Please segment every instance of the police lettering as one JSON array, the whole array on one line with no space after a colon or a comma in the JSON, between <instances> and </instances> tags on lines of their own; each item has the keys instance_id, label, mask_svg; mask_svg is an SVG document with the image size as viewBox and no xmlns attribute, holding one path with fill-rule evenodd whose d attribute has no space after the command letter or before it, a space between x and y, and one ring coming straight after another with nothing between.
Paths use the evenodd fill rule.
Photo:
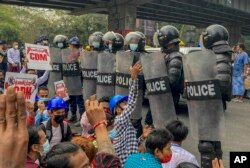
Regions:
<instances>
[{"instance_id":1,"label":"police lettering","mask_svg":"<svg viewBox=\"0 0 250 168\"><path fill-rule=\"evenodd\" d=\"M215 90L215 85L213 84L205 84L201 85L191 85L187 86L187 92L188 96L194 97L195 96L214 96L216 95Z\"/></svg>"},{"instance_id":2,"label":"police lettering","mask_svg":"<svg viewBox=\"0 0 250 168\"><path fill-rule=\"evenodd\" d=\"M117 75L116 78L116 85L121 86L128 88L131 84L132 83L132 79L131 79L130 75L124 75L120 76L122 75Z\"/></svg>"},{"instance_id":3,"label":"police lettering","mask_svg":"<svg viewBox=\"0 0 250 168\"><path fill-rule=\"evenodd\" d=\"M168 80L168 77L166 76L164 77L156 78L154 79L146 80L146 86L148 91L148 95L153 95L164 94L168 92L170 92L170 88Z\"/></svg>"},{"instance_id":4,"label":"police lettering","mask_svg":"<svg viewBox=\"0 0 250 168\"><path fill-rule=\"evenodd\" d=\"M37 53L30 53L30 59L32 60L43 61L47 61L47 54Z\"/></svg>"},{"instance_id":5,"label":"police lettering","mask_svg":"<svg viewBox=\"0 0 250 168\"><path fill-rule=\"evenodd\" d=\"M147 83L146 85L149 92L156 92L165 91L167 89L166 86L165 81L163 80L161 81L156 81L151 83Z\"/></svg>"},{"instance_id":6,"label":"police lettering","mask_svg":"<svg viewBox=\"0 0 250 168\"><path fill-rule=\"evenodd\" d=\"M112 84L112 76L110 75L98 75L97 78L97 82L103 84Z\"/></svg>"},{"instance_id":7,"label":"police lettering","mask_svg":"<svg viewBox=\"0 0 250 168\"><path fill-rule=\"evenodd\" d=\"M78 69L77 70L77 65L75 64L63 64L63 70L66 71L77 71Z\"/></svg>"},{"instance_id":8,"label":"police lettering","mask_svg":"<svg viewBox=\"0 0 250 168\"><path fill-rule=\"evenodd\" d=\"M60 65L58 64L53 64L52 67L53 71L60 71Z\"/></svg>"},{"instance_id":9,"label":"police lettering","mask_svg":"<svg viewBox=\"0 0 250 168\"><path fill-rule=\"evenodd\" d=\"M209 80L205 81L201 81L187 82L186 92L188 100L208 100L217 99L221 99L220 85L218 80Z\"/></svg>"},{"instance_id":10,"label":"police lettering","mask_svg":"<svg viewBox=\"0 0 250 168\"><path fill-rule=\"evenodd\" d=\"M83 78L90 79L96 78L97 76L97 71L95 70L84 70L82 71L83 77Z\"/></svg>"}]
</instances>

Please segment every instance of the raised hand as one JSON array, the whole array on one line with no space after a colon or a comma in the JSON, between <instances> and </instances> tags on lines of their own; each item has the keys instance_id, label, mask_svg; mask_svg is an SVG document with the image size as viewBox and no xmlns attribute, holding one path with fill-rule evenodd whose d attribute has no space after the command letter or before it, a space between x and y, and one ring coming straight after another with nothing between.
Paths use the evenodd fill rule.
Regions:
<instances>
[{"instance_id":1,"label":"raised hand","mask_svg":"<svg viewBox=\"0 0 250 168\"><path fill-rule=\"evenodd\" d=\"M0 168L21 168L25 167L25 163L27 155L28 141L28 133L26 123L26 114L25 101L24 97L23 92L19 92L15 93L14 87L8 87L6 95L0 95L0 152Z\"/></svg>"}]
</instances>

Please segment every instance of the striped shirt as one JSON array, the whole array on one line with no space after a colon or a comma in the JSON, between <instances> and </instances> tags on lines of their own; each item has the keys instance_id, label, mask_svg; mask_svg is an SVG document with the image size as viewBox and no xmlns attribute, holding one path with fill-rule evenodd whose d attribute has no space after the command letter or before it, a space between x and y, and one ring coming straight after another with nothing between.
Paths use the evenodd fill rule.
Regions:
<instances>
[{"instance_id":1,"label":"striped shirt","mask_svg":"<svg viewBox=\"0 0 250 168\"><path fill-rule=\"evenodd\" d=\"M117 135L114 140L113 143L114 148L117 155L120 159L122 166L122 168L129 155L136 153L138 153L138 141L136 137L136 131L132 124L130 120L131 113L134 111L137 99L138 93L138 79L135 80L132 80L132 82L129 91L129 95L128 104L126 108L122 113L121 115L116 117L115 120L115 128L117 131Z\"/></svg>"},{"instance_id":2,"label":"striped shirt","mask_svg":"<svg viewBox=\"0 0 250 168\"><path fill-rule=\"evenodd\" d=\"M7 51L8 63L12 64L15 63L21 65L20 55L20 51L17 49L12 48Z\"/></svg>"}]
</instances>

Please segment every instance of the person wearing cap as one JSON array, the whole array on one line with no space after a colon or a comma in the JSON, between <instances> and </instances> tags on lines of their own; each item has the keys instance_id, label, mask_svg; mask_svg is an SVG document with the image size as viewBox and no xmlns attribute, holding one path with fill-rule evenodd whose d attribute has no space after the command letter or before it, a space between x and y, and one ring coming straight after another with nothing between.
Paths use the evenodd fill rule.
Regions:
<instances>
[{"instance_id":1,"label":"person wearing cap","mask_svg":"<svg viewBox=\"0 0 250 168\"><path fill-rule=\"evenodd\" d=\"M136 131L131 122L130 117L132 112L134 111L138 95L138 75L141 71L142 70L142 66L137 62L134 66L130 68L132 81L131 84L129 91L129 96L117 95L113 96L109 102L109 106L111 111L115 117L115 127L116 133L115 137L113 141L113 145L117 155L120 159L122 168L124 164L129 155L133 154L134 153L138 153L138 142L136 136Z\"/></svg>"},{"instance_id":2,"label":"person wearing cap","mask_svg":"<svg viewBox=\"0 0 250 168\"><path fill-rule=\"evenodd\" d=\"M41 125L47 136L50 144L51 148L56 145L62 142L69 141L72 139L72 133L70 128L67 122L64 121L65 113L65 112L67 108L66 102L61 98L59 97L54 97L49 101L47 110L48 110L50 115L50 119L46 122L43 122L42 125Z\"/></svg>"}]
</instances>

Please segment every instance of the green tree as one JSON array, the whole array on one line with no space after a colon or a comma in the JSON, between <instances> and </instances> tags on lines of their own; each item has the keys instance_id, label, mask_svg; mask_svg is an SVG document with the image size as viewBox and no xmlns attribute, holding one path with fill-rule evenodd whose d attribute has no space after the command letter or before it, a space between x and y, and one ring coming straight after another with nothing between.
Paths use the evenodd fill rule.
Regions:
<instances>
[{"instance_id":1,"label":"green tree","mask_svg":"<svg viewBox=\"0 0 250 168\"><path fill-rule=\"evenodd\" d=\"M20 27L18 21L14 19L14 16L12 10L10 6L2 5L0 5L0 16L1 20L0 25L0 38L5 40L10 43L14 41L19 41L21 40L20 35Z\"/></svg>"}]
</instances>

